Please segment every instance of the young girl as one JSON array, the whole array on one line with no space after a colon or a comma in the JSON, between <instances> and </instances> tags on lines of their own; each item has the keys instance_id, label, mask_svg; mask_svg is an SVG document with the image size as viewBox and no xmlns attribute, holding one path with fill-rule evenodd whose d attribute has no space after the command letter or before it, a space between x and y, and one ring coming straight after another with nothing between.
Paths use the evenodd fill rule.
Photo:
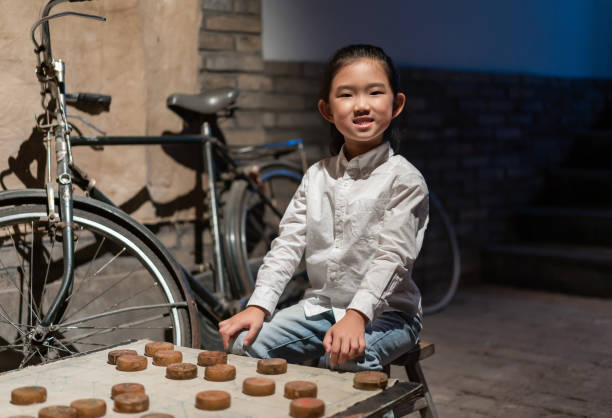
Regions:
<instances>
[{"instance_id":1,"label":"young girl","mask_svg":"<svg viewBox=\"0 0 612 418\"><path fill-rule=\"evenodd\" d=\"M420 293L411 277L412 266L419 252L428 220L428 192L424 179L417 169L401 156L394 153L390 145L390 123L403 109L406 97L398 91L396 71L390 58L380 48L368 45L352 45L338 50L327 66L318 108L323 117L332 124L332 156L315 164L308 169L280 224L280 232L259 271L254 292L245 310L218 324L226 350L259 358L282 357L293 363L319 358L324 354L327 367L351 371L379 370L417 344L421 323ZM304 253L311 287L298 304L274 313L277 302Z\"/></svg>"}]
</instances>

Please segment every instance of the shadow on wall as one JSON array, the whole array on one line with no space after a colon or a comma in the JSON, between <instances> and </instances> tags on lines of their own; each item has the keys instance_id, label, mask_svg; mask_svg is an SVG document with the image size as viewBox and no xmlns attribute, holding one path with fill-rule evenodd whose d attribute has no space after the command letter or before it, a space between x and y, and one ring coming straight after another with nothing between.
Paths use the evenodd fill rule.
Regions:
<instances>
[{"instance_id":1,"label":"shadow on wall","mask_svg":"<svg viewBox=\"0 0 612 418\"><path fill-rule=\"evenodd\" d=\"M153 200L146 184L118 207L129 214L134 213L148 201L153 205L156 215L160 217L169 217L179 211L195 207L197 212L203 211L202 204L204 197L201 175L203 168L201 158L201 147L197 145L165 145L161 148L178 163L193 170L196 180L194 188L186 193L178 196L168 202L160 203ZM46 181L46 151L42 132L34 126L29 137L21 143L16 157L9 156L7 162L8 168L0 172L0 185L2 191L10 189L5 180L8 176L14 175L26 188L44 189ZM164 132L164 135L183 135L187 132L174 133ZM103 147L91 147L98 151L102 151ZM32 169L33 163L36 163L34 173Z\"/></svg>"},{"instance_id":2,"label":"shadow on wall","mask_svg":"<svg viewBox=\"0 0 612 418\"><path fill-rule=\"evenodd\" d=\"M45 167L46 163L45 152L45 148L43 144L43 134L35 127L28 138L21 144L16 158L12 156L8 158L8 168L0 172L0 184L3 191L8 189L4 181L7 176L13 174L28 188L43 188L45 184ZM32 175L31 166L33 162L36 162L36 174Z\"/></svg>"}]
</instances>

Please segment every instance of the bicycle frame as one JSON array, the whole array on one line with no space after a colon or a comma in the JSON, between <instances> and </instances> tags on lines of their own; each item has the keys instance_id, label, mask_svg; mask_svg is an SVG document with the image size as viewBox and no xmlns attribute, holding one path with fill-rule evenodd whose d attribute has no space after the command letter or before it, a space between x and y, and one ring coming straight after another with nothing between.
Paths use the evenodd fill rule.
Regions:
<instances>
[{"instance_id":1,"label":"bicycle frame","mask_svg":"<svg viewBox=\"0 0 612 418\"><path fill-rule=\"evenodd\" d=\"M3 209L2 224L12 226L15 219L28 230L32 245L30 254L34 254L34 232L47 238L47 243L60 244L63 258L54 265L54 288L49 287L44 312L42 305L51 259L49 255L38 307L32 293L33 278L40 274L31 266L41 258L29 257L29 316L26 324L12 325L19 331L21 326L30 328L21 333L23 358L20 367L29 362L28 350L43 340L49 341L61 332L60 328L136 310L169 308L163 316L172 318L171 326L162 324L166 334L172 330L175 340L199 343L198 309L214 323L238 311L244 299L253 289L255 267L251 260L261 260L260 253L247 248L247 240L268 245L276 232L273 226L254 238L246 233L258 229L257 221L263 220L261 207L281 218L283 214L265 191L274 189L272 180L264 184L266 173L272 178L282 179L293 173L290 190L281 198L289 197L302 176L295 164L277 163L276 175L266 161L262 166L260 179L241 171L243 156L247 160L256 158L250 151L291 146L300 150L303 172L307 167L301 139L238 149L226 146L223 133L217 123L218 116L230 116L235 102L235 90L218 106L204 107L192 106L189 101L177 101L169 108L179 114L186 123L181 136L123 136L71 137L72 125L68 122L67 103L76 104L91 103L92 93L89 100L65 92L65 64L52 58L48 21L67 15L105 20L101 17L74 12L66 12L48 15L56 4L86 0L50 0L45 7L42 18L32 28L38 62L36 73L42 89L44 114L37 119L38 128L42 131L46 150L46 189L25 193L1 193L0 200L22 199L22 207L14 200L13 208ZM150 230L123 212L88 179L87 175L74 165L71 146L165 145L163 144L198 144L201 148L202 166L207 171L208 209L204 211L203 197L204 189L199 171L197 176L196 237L196 253L201 255L203 246L198 248L198 235L201 243L204 222L209 222L214 248L212 268L197 277L213 278L214 290L209 290L176 261ZM141 298L131 306L107 310L72 319L70 310L80 287L80 260L88 254L74 243L79 237L79 231L85 231L81 236L101 236L106 241L108 231L125 231L107 238L125 247L113 257L120 256L125 248L132 249L140 258L136 259L152 275L146 279L165 288L159 295L170 303L153 304ZM447 217L440 207L445 226L451 238L454 270L451 290L441 303L447 304L457 287L459 258L455 237ZM226 202L224 223L220 222L219 195L228 190ZM86 197L74 196L73 183L93 198L113 206L98 203ZM37 44L33 32L42 25L42 45ZM25 275L24 256L15 270ZM28 246L18 246L9 231L15 253ZM281 148L272 154L277 158L289 150ZM54 178L51 170L55 148L56 173ZM99 250L104 247L100 243L89 266L93 266ZM149 259L139 249L146 249L153 256ZM135 285L138 292L148 287ZM43 360L54 348L39 357ZM14 212L22 218L10 219ZM441 206L436 199L431 199L435 206ZM16 289L23 295L22 288L15 284ZM112 215L99 214L101 209Z\"/></svg>"},{"instance_id":2,"label":"bicycle frame","mask_svg":"<svg viewBox=\"0 0 612 418\"><path fill-rule=\"evenodd\" d=\"M226 296L227 292L224 268L224 259L221 241L220 223L216 172L215 167L215 159L219 158L227 165L235 178L247 181L253 190L278 217L282 217L282 213L258 186L254 179L238 170L238 165L228 153L226 147L214 137L204 135L163 137L149 136L119 136L97 137L72 137L70 141L72 146L115 146L138 145L187 144L198 144L202 146L202 154L208 180L208 185L211 215L211 229L213 240L215 259L215 283L216 297L221 304L227 304ZM91 197L113 205L115 204L96 187L91 185L91 182L83 172L74 166L72 166L75 175L74 181L81 188L89 193ZM299 149L303 150L303 143L301 139L297 139L281 143L267 144L257 147L245 147L246 153L251 149L264 148L270 148L284 146L295 146ZM205 123L204 131L208 130Z\"/></svg>"},{"instance_id":3,"label":"bicycle frame","mask_svg":"<svg viewBox=\"0 0 612 418\"><path fill-rule=\"evenodd\" d=\"M65 66L63 62L52 58L49 25L51 19L69 15L104 20L102 17L73 12L64 12L49 16L52 7L69 0L50 0L45 7L41 18L32 29L32 36L38 60L37 73L41 86L43 97L52 97L47 103L43 100L46 118L44 124L39 124L39 128L45 133L47 154L47 175L46 188L49 220L56 222L58 228L62 228L62 239L64 270L59 290L40 324L40 335L64 314L73 285L75 248L72 237L75 226L73 220L73 183L86 192L93 198L115 206L113 202L99 190L83 171L74 165L71 146L198 144L202 147L202 156L208 180L209 198L211 215L210 219L214 250L214 274L215 294L210 292L181 267L186 278L206 305L206 309L219 319L227 314L230 305L222 244L215 163L220 162L226 166L233 179L242 179L277 216L281 217L282 213L259 187L256 180L240 171L237 162L229 155L229 151L224 142L211 135L211 128L223 138L215 119L211 121L204 121L199 134L178 136L126 136L70 137L71 125L67 122L65 82ZM302 139L279 143L243 148L238 152L246 154L251 150L288 146L295 147L300 151L303 169L306 162ZM51 144L55 144L57 168L56 178L52 179L51 168ZM59 219L55 212L55 181L59 182ZM41 24L42 44L37 44L34 33Z\"/></svg>"},{"instance_id":4,"label":"bicycle frame","mask_svg":"<svg viewBox=\"0 0 612 418\"><path fill-rule=\"evenodd\" d=\"M65 79L65 64L60 60L53 60L50 41L49 20L69 15L100 20L106 20L102 17L74 12L65 12L49 16L51 8L67 0L50 0L43 10L42 17L32 28L32 39L35 45L38 63L36 73L41 84L44 107L44 97L50 94L51 98L45 109L46 123L38 126L46 135L45 145L47 149L47 182L46 187L48 198L48 212L50 221L56 221L63 234L63 240L64 270L59 290L48 311L42 319L34 335L35 339L40 337L44 332L44 328L49 327L63 312L67 295L71 291L74 277L73 206L73 198L72 177L70 166L72 159L69 137L69 128L66 112ZM51 153L52 141L55 145L57 169L56 179L59 184L59 207L60 215L58 223L55 211L54 197L55 193L51 173ZM35 37L35 30L42 24L42 45L37 44Z\"/></svg>"}]
</instances>

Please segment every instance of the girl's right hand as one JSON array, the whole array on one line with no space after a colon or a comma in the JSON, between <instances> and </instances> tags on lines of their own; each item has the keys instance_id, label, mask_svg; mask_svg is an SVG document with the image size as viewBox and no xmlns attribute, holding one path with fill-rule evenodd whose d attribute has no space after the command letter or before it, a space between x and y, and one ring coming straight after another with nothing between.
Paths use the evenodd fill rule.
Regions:
<instances>
[{"instance_id":1,"label":"girl's right hand","mask_svg":"<svg viewBox=\"0 0 612 418\"><path fill-rule=\"evenodd\" d=\"M219 330L225 350L229 350L229 341L242 330L249 330L243 341L243 345L246 346L250 345L261 328L267 311L259 306L251 305L244 310L226 320L219 322Z\"/></svg>"}]
</instances>

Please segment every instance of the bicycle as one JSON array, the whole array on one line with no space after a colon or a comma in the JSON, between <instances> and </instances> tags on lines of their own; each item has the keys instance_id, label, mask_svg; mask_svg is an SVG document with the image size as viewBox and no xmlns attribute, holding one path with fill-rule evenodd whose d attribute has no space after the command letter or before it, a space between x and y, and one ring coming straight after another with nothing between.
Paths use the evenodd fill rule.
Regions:
<instances>
[{"instance_id":1,"label":"bicycle","mask_svg":"<svg viewBox=\"0 0 612 418\"><path fill-rule=\"evenodd\" d=\"M101 20L98 16L68 11L49 16L51 8L67 0L51 0L46 4L41 18L31 30L38 61L37 70L45 112L38 121L46 149L46 189L8 190L0 194L0 276L4 279L0 291L0 350L3 354L0 369L7 370L82 352L89 352L144 337L173 341L177 345L200 347L200 324L204 322L210 332L215 322L238 311L253 288L255 271L275 234L274 228L302 178L302 167L279 160L262 164L256 179L241 170L235 157L246 159L265 155L277 157L298 150L305 164L302 140L294 140L281 143L231 149L225 145L222 133L217 124L217 113L231 111L237 93L226 88L199 95L171 95L169 106L186 121L187 135L168 137L72 137L66 107L68 100L77 105L109 105L110 97L99 95L68 95L65 91L65 64L52 58L48 20L70 15ZM208 178L209 220L214 241L213 282L208 288L176 262L152 232L116 207L74 163L71 146L137 144L200 144ZM57 193L51 171L53 143L56 151ZM219 198L227 194L224 211L228 214L221 223ZM82 197L73 195L73 184L87 193ZM42 42L38 44L34 32L42 25Z\"/></svg>"},{"instance_id":2,"label":"bicycle","mask_svg":"<svg viewBox=\"0 0 612 418\"><path fill-rule=\"evenodd\" d=\"M180 345L199 347L201 330L208 336L213 335L215 322L237 311L251 292L256 271L275 234L279 218L301 179L302 167L279 161L262 164L257 180L241 170L236 158L259 158L262 153L276 157L298 150L303 158L303 143L298 140L277 144L232 149L224 144L223 134L217 123L217 113L231 113L237 92L229 89L219 89L200 96L171 95L168 105L186 121L187 128L183 135L170 137L73 137L66 110L67 101L79 106L106 106L110 104L109 96L65 93L65 64L52 58L48 20L70 15L100 19L96 16L73 12L48 15L54 6L68 0L50 0L44 8L41 19L31 29L38 59L37 76L41 84L45 113L38 121L46 148L46 188L0 192L0 277L7 278L0 283L0 371L105 348L139 338L165 339ZM200 144L208 179L210 213L207 220L211 225L214 248L213 268L198 280L176 261L151 231L116 207L73 162L71 146L99 145L163 144ZM458 280L458 252L449 218L442 216L454 252L452 280L441 302L449 302ZM304 276L299 273L296 286L288 292L289 301L304 288ZM56 151L58 194L51 171L53 143ZM73 196L73 183L87 193L85 197ZM35 31L41 25L42 44L36 42ZM219 206L219 197L224 199L223 222ZM443 210L434 197L432 208ZM437 303L435 309L441 309L443 303Z\"/></svg>"},{"instance_id":3,"label":"bicycle","mask_svg":"<svg viewBox=\"0 0 612 418\"><path fill-rule=\"evenodd\" d=\"M461 270L461 263L459 246L454 227L449 216L437 195L430 190L429 195L430 208L429 213L430 219L420 253L416 260L413 272L413 277L422 295L422 310L425 315L430 315L442 311L452 301L458 288Z\"/></svg>"}]
</instances>

